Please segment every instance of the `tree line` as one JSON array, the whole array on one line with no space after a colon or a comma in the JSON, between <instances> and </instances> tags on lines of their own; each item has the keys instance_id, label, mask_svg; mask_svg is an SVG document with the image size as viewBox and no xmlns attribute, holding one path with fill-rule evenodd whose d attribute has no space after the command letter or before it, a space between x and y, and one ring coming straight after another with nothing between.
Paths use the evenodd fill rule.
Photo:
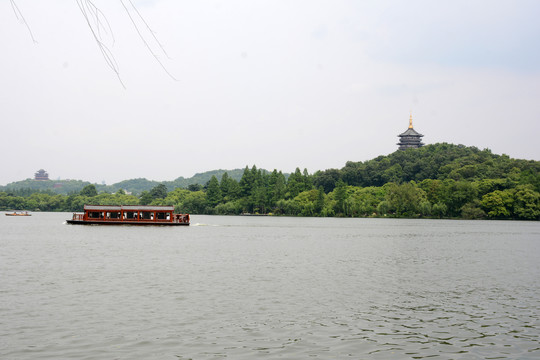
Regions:
<instances>
[{"instance_id":1,"label":"tree line","mask_svg":"<svg viewBox=\"0 0 540 360\"><path fill-rule=\"evenodd\" d=\"M404 151L399 151L364 162L349 162L341 169L330 169L309 174L307 170L302 171L298 168L288 176L277 170L270 172L259 169L254 165L244 169L240 180L233 179L224 171L219 178L215 175L204 185L194 184L169 190L165 184L159 184L149 190L136 195L119 190L114 193L100 192L90 183L79 192L63 195L42 191L16 190L0 193L0 209L22 209L48 211L81 211L84 204L137 205L174 205L177 212L226 215L255 214L303 216L378 217L492 219L513 219L540 220L540 162L512 159L505 155L494 155L489 150L442 143Z\"/></svg>"}]
</instances>

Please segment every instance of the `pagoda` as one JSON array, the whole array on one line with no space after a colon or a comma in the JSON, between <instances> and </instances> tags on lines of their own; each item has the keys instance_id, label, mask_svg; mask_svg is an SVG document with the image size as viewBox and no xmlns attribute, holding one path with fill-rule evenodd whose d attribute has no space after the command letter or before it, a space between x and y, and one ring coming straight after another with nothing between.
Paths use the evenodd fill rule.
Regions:
<instances>
[{"instance_id":1,"label":"pagoda","mask_svg":"<svg viewBox=\"0 0 540 360\"><path fill-rule=\"evenodd\" d=\"M41 169L35 173L35 180L49 180L49 176L47 172L45 170Z\"/></svg>"},{"instance_id":2,"label":"pagoda","mask_svg":"<svg viewBox=\"0 0 540 360\"><path fill-rule=\"evenodd\" d=\"M412 113L409 120L409 126L407 130L401 134L397 135L400 139L399 143L396 144L399 145L399 150L405 150L409 148L419 148L425 144L421 142L421 138L424 136L413 129L412 120Z\"/></svg>"}]
</instances>

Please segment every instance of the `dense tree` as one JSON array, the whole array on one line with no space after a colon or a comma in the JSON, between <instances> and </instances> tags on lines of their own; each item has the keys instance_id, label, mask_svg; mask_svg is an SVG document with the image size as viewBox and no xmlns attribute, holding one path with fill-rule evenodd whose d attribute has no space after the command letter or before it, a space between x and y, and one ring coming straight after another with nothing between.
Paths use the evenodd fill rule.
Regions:
<instances>
[{"instance_id":1,"label":"dense tree","mask_svg":"<svg viewBox=\"0 0 540 360\"><path fill-rule=\"evenodd\" d=\"M333 191L336 185L337 181L341 180L342 176L340 171L336 169L328 169L328 170L316 172L313 177L313 182L316 187L322 186L326 194ZM348 172L352 172L349 167L344 168L343 180L352 185L358 185L355 181L356 177L352 175L347 177Z\"/></svg>"},{"instance_id":2,"label":"dense tree","mask_svg":"<svg viewBox=\"0 0 540 360\"><path fill-rule=\"evenodd\" d=\"M208 212L207 204L206 193L202 191L197 191L195 192L189 192L184 198L182 202L176 205L176 211L183 213L204 214Z\"/></svg>"},{"instance_id":3,"label":"dense tree","mask_svg":"<svg viewBox=\"0 0 540 360\"><path fill-rule=\"evenodd\" d=\"M268 180L269 188L270 203L273 207L279 200L284 198L286 193L286 179L284 175L281 171L274 170L270 175Z\"/></svg>"},{"instance_id":4,"label":"dense tree","mask_svg":"<svg viewBox=\"0 0 540 360\"><path fill-rule=\"evenodd\" d=\"M188 185L187 189L190 191L194 192L202 190L203 186L199 184L192 184Z\"/></svg>"},{"instance_id":5,"label":"dense tree","mask_svg":"<svg viewBox=\"0 0 540 360\"><path fill-rule=\"evenodd\" d=\"M352 211L351 216L370 216L377 213L377 207L380 202L384 201L385 195L385 189L380 187L369 187L363 188L355 187L351 187L351 193L349 197L351 205ZM386 212L381 213L386 215Z\"/></svg>"},{"instance_id":6,"label":"dense tree","mask_svg":"<svg viewBox=\"0 0 540 360\"><path fill-rule=\"evenodd\" d=\"M243 211L243 207L241 201L237 200L235 201L230 201L225 203L219 204L214 208L214 213L218 215L238 215L242 213Z\"/></svg>"},{"instance_id":7,"label":"dense tree","mask_svg":"<svg viewBox=\"0 0 540 360\"><path fill-rule=\"evenodd\" d=\"M424 214L421 213L422 208L425 212L426 209L424 201L426 200L426 193L413 182L403 184L399 185L394 183L389 183L384 186L387 187L385 199L388 205L387 212L395 215L399 217L405 216L406 217L413 217ZM420 206L424 203L423 207Z\"/></svg>"},{"instance_id":8,"label":"dense tree","mask_svg":"<svg viewBox=\"0 0 540 360\"><path fill-rule=\"evenodd\" d=\"M221 202L222 197L221 195L221 191L219 182L215 176L212 176L207 186L206 195L209 207L214 207Z\"/></svg>"},{"instance_id":9,"label":"dense tree","mask_svg":"<svg viewBox=\"0 0 540 360\"><path fill-rule=\"evenodd\" d=\"M247 166L245 167L244 172L241 179L239 183L240 189L240 195L243 197L249 197L251 194L255 179L256 169L255 164L250 172L250 170Z\"/></svg>"},{"instance_id":10,"label":"dense tree","mask_svg":"<svg viewBox=\"0 0 540 360\"><path fill-rule=\"evenodd\" d=\"M88 184L90 185L86 185L80 192L80 195L90 197L96 196L98 194L97 191L97 190L94 184Z\"/></svg>"},{"instance_id":11,"label":"dense tree","mask_svg":"<svg viewBox=\"0 0 540 360\"><path fill-rule=\"evenodd\" d=\"M287 184L287 189L286 198L293 198L301 192L311 190L313 187L313 182L311 178L306 169L302 173L299 168L296 168L295 172L288 177Z\"/></svg>"},{"instance_id":12,"label":"dense tree","mask_svg":"<svg viewBox=\"0 0 540 360\"><path fill-rule=\"evenodd\" d=\"M153 200L153 198L149 191L144 191L141 193L140 200L140 204L143 205L150 205Z\"/></svg>"},{"instance_id":13,"label":"dense tree","mask_svg":"<svg viewBox=\"0 0 540 360\"><path fill-rule=\"evenodd\" d=\"M501 218L510 217L512 213L513 202L514 200L511 190L497 190L483 196L481 202L482 206L490 217L495 218Z\"/></svg>"},{"instance_id":14,"label":"dense tree","mask_svg":"<svg viewBox=\"0 0 540 360\"><path fill-rule=\"evenodd\" d=\"M168 191L167 187L163 184L158 184L158 185L151 189L151 190L149 193L152 199L162 199L166 198Z\"/></svg>"},{"instance_id":15,"label":"dense tree","mask_svg":"<svg viewBox=\"0 0 540 360\"><path fill-rule=\"evenodd\" d=\"M269 203L268 185L269 187L268 179L268 175L264 174L259 170L257 173L252 189L252 193L250 199L250 211L258 213L265 213Z\"/></svg>"},{"instance_id":16,"label":"dense tree","mask_svg":"<svg viewBox=\"0 0 540 360\"><path fill-rule=\"evenodd\" d=\"M230 179L227 172L225 172L222 176L219 184L221 195L224 200L226 202L230 200L230 194L229 196L231 185L231 183L232 179Z\"/></svg>"},{"instance_id":17,"label":"dense tree","mask_svg":"<svg viewBox=\"0 0 540 360\"><path fill-rule=\"evenodd\" d=\"M336 187L333 192L334 194L335 203L334 210L336 214L341 215L346 215L346 207L345 207L348 196L345 183L341 180L339 180L336 185Z\"/></svg>"},{"instance_id":18,"label":"dense tree","mask_svg":"<svg viewBox=\"0 0 540 360\"><path fill-rule=\"evenodd\" d=\"M447 205L441 202L438 202L432 205L432 207L431 212L433 216L440 218L446 217L448 212L448 208Z\"/></svg>"},{"instance_id":19,"label":"dense tree","mask_svg":"<svg viewBox=\"0 0 540 360\"><path fill-rule=\"evenodd\" d=\"M234 179L229 179L229 183L228 192L226 197L224 197L224 201L232 201L238 199L240 196L240 191L241 191L239 183Z\"/></svg>"},{"instance_id":20,"label":"dense tree","mask_svg":"<svg viewBox=\"0 0 540 360\"><path fill-rule=\"evenodd\" d=\"M476 199L472 201L465 204L461 209L461 217L464 219L481 219L485 217L486 213L481 209L481 205L479 200Z\"/></svg>"},{"instance_id":21,"label":"dense tree","mask_svg":"<svg viewBox=\"0 0 540 360\"><path fill-rule=\"evenodd\" d=\"M320 185L317 191L317 197L314 203L314 213L317 214L321 214L323 209L324 209L325 201L326 196L325 195L324 188Z\"/></svg>"},{"instance_id":22,"label":"dense tree","mask_svg":"<svg viewBox=\"0 0 540 360\"><path fill-rule=\"evenodd\" d=\"M522 219L533 220L540 220L540 193L534 191L534 185L518 185L514 193L514 213L515 217Z\"/></svg>"}]
</instances>

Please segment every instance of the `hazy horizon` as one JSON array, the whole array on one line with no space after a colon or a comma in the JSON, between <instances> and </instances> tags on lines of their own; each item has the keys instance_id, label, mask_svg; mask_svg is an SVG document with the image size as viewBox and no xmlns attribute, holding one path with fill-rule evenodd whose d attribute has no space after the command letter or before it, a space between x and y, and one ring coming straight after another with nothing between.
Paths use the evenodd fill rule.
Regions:
<instances>
[{"instance_id":1,"label":"hazy horizon","mask_svg":"<svg viewBox=\"0 0 540 360\"><path fill-rule=\"evenodd\" d=\"M407 129L410 111L416 128L426 144L444 142L484 148L519 159L540 160L540 147L537 139L540 129L540 49L537 44L540 33L540 3L532 0L502 1L349 1L218 1L182 2L170 0L133 0L149 29L127 2L93 1L101 11L99 36L113 57L120 77L108 66L77 2L16 0L18 15L9 2L0 2L0 43L4 46L0 63L0 110L4 155L1 159L0 185L33 177L35 171L44 168L52 179L72 179L111 184L127 179L142 178L159 181L169 181L216 169L235 169L250 166L286 172L307 168L309 172L343 167L347 161L365 161L397 151L398 135Z\"/></svg>"},{"instance_id":2,"label":"hazy horizon","mask_svg":"<svg viewBox=\"0 0 540 360\"><path fill-rule=\"evenodd\" d=\"M163 182L167 182L174 181L180 178L189 179L201 174L209 172L218 171L223 171L228 172L238 170L244 170L245 166L242 168L220 169L211 169L204 171L195 173L190 176L177 176L173 178L169 179L154 179L145 177L133 178L124 178L118 181L112 183L94 182L89 180L83 179L67 178L63 178L55 177L51 176L46 169L38 169L32 173L32 175L25 178L13 181L6 184L0 184L0 186L4 186L14 182L29 180L34 180L34 174L39 170L45 170L49 176L49 180L54 181L79 181L90 182L94 184L107 185L113 185L120 182L125 181L140 179L145 179L150 181ZM272 173L273 169L261 169ZM253 165L248 166L250 170ZM280 171L279 169L276 170Z\"/></svg>"}]
</instances>

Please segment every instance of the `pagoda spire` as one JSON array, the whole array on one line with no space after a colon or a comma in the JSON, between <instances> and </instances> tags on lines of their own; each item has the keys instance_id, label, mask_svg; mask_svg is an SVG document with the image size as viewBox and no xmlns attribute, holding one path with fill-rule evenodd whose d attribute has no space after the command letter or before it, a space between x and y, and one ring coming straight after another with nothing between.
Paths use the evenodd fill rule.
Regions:
<instances>
[{"instance_id":1,"label":"pagoda spire","mask_svg":"<svg viewBox=\"0 0 540 360\"><path fill-rule=\"evenodd\" d=\"M412 110L409 119L409 125L407 130L403 133L397 136L401 139L397 145L399 145L399 150L405 150L409 148L418 148L424 145L421 141L421 139L424 136L413 129L412 118Z\"/></svg>"}]
</instances>

